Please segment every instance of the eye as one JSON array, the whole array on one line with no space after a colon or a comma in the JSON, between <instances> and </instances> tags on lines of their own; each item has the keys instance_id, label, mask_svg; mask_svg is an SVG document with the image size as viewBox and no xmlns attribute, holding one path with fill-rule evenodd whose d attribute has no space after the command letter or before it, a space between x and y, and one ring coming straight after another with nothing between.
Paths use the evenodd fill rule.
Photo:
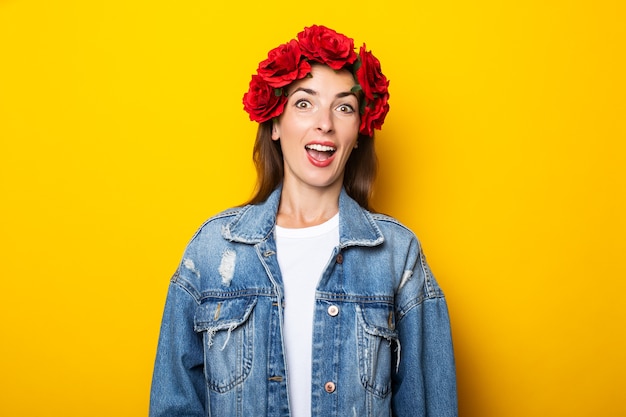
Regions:
<instances>
[{"instance_id":1,"label":"eye","mask_svg":"<svg viewBox=\"0 0 626 417\"><path fill-rule=\"evenodd\" d=\"M296 108L305 109L311 107L311 105L309 101L304 99L299 99L301 100L296 101L296 103L294 104Z\"/></svg>"},{"instance_id":2,"label":"eye","mask_svg":"<svg viewBox=\"0 0 626 417\"><path fill-rule=\"evenodd\" d=\"M351 105L347 104L343 104L339 106L338 105L337 109L339 112L344 113L354 113L354 109Z\"/></svg>"}]
</instances>

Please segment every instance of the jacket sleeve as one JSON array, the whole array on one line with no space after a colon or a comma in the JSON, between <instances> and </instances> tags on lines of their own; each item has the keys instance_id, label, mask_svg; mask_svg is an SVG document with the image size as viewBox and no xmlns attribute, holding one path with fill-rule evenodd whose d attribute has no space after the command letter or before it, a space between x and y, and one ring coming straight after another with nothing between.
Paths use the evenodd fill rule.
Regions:
<instances>
[{"instance_id":1,"label":"jacket sleeve","mask_svg":"<svg viewBox=\"0 0 626 417\"><path fill-rule=\"evenodd\" d=\"M398 355L399 363L393 381L392 414L398 417L458 417L456 383L456 375L449 316L446 302L442 291L435 280L419 247L416 258L409 263L396 297L397 320L396 325L399 340Z\"/></svg>"},{"instance_id":2,"label":"jacket sleeve","mask_svg":"<svg viewBox=\"0 0 626 417\"><path fill-rule=\"evenodd\" d=\"M150 395L150 417L183 416L206 416L206 385L204 381L204 358L202 336L194 331L194 316L197 304L192 287L178 278L178 272L170 283L161 326Z\"/></svg>"}]
</instances>

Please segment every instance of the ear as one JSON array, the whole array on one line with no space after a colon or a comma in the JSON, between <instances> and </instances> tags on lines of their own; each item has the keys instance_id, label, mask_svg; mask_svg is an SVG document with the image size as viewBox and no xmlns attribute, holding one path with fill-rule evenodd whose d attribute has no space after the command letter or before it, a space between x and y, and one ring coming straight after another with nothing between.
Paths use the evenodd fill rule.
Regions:
<instances>
[{"instance_id":1,"label":"ear","mask_svg":"<svg viewBox=\"0 0 626 417\"><path fill-rule=\"evenodd\" d=\"M275 118L272 123L272 128L271 139L275 141L280 139L280 127L277 119Z\"/></svg>"}]
</instances>

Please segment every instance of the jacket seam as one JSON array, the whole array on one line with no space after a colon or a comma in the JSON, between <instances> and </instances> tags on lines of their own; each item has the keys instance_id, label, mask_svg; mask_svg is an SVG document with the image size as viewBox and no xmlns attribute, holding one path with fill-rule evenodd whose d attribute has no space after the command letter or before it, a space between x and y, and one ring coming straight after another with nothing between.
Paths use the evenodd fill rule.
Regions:
<instances>
[{"instance_id":1,"label":"jacket seam","mask_svg":"<svg viewBox=\"0 0 626 417\"><path fill-rule=\"evenodd\" d=\"M414 298L409 302L403 306L398 306L396 315L398 324L410 311L419 306L430 300L445 299L444 293L436 293L434 294L425 295L418 297Z\"/></svg>"},{"instance_id":2,"label":"jacket seam","mask_svg":"<svg viewBox=\"0 0 626 417\"><path fill-rule=\"evenodd\" d=\"M272 289L265 289L251 288L249 289L245 289L233 291L218 291L214 290L204 291L200 294L200 298L199 298L201 302L210 299L218 299L222 300L229 299L235 299L243 297L253 297L266 296L271 297L276 295Z\"/></svg>"},{"instance_id":3,"label":"jacket seam","mask_svg":"<svg viewBox=\"0 0 626 417\"><path fill-rule=\"evenodd\" d=\"M172 284L180 288L186 292L192 297L196 304L201 305L201 294L190 282L180 275L181 274L177 271L171 280Z\"/></svg>"},{"instance_id":4,"label":"jacket seam","mask_svg":"<svg viewBox=\"0 0 626 417\"><path fill-rule=\"evenodd\" d=\"M373 296L358 295L346 294L341 294L325 292L318 291L316 294L316 299L323 301L344 301L348 302L371 303L381 303L392 304L394 300L394 296L387 296L383 295Z\"/></svg>"}]
</instances>

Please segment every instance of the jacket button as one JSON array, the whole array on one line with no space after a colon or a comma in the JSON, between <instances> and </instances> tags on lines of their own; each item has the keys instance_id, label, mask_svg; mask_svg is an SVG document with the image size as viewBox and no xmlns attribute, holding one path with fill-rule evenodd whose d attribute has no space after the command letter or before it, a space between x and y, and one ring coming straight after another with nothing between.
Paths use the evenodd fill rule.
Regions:
<instances>
[{"instance_id":1,"label":"jacket button","mask_svg":"<svg viewBox=\"0 0 626 417\"><path fill-rule=\"evenodd\" d=\"M327 312L330 316L334 317L338 315L339 313L339 307L338 307L335 305L331 305L330 307L329 305Z\"/></svg>"},{"instance_id":2,"label":"jacket button","mask_svg":"<svg viewBox=\"0 0 626 417\"><path fill-rule=\"evenodd\" d=\"M336 389L336 384L330 381L326 383L324 387L326 392L329 393L333 393Z\"/></svg>"},{"instance_id":3,"label":"jacket button","mask_svg":"<svg viewBox=\"0 0 626 417\"><path fill-rule=\"evenodd\" d=\"M342 264L343 262L343 256L340 252L340 254L338 254L336 258L336 262L339 264Z\"/></svg>"}]
</instances>

